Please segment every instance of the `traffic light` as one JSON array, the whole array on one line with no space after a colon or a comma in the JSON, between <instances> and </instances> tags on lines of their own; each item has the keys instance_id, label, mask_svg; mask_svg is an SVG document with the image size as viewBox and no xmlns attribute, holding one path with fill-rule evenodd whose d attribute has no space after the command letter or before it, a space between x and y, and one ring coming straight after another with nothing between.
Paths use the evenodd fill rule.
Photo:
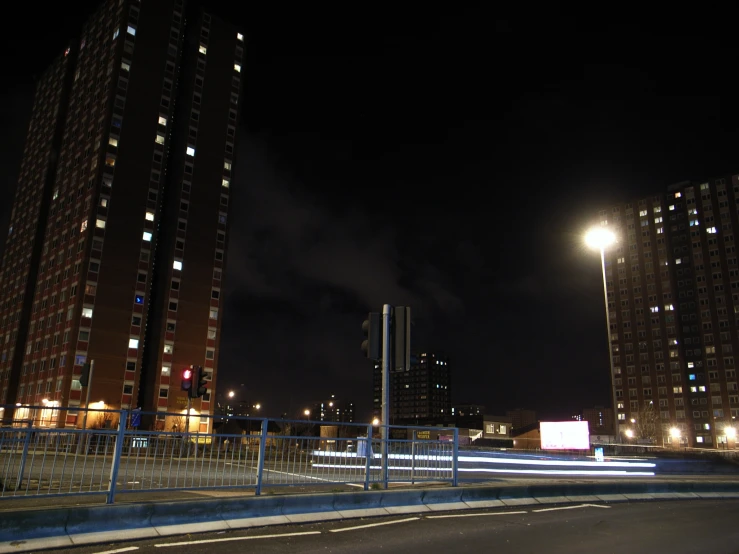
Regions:
<instances>
[{"instance_id":1,"label":"traffic light","mask_svg":"<svg viewBox=\"0 0 739 554\"><path fill-rule=\"evenodd\" d=\"M394 371L408 371L410 368L410 352L411 342L410 338L411 324L411 308L406 306L397 306L393 308L392 325L392 346L391 369Z\"/></svg>"},{"instance_id":2,"label":"traffic light","mask_svg":"<svg viewBox=\"0 0 739 554\"><path fill-rule=\"evenodd\" d=\"M365 337L361 347L367 358L373 360L380 360L382 357L382 315L377 312L369 312L367 319L362 323L362 328Z\"/></svg>"},{"instance_id":3,"label":"traffic light","mask_svg":"<svg viewBox=\"0 0 739 554\"><path fill-rule=\"evenodd\" d=\"M181 376L182 376L181 385L181 390L186 391L190 394L191 389L192 391L193 379L194 373L192 367L183 370Z\"/></svg>"},{"instance_id":4,"label":"traffic light","mask_svg":"<svg viewBox=\"0 0 739 554\"><path fill-rule=\"evenodd\" d=\"M192 387L189 394L190 398L198 398L203 396L207 391L207 374L202 366L196 366L194 369L194 380L197 385Z\"/></svg>"},{"instance_id":5,"label":"traffic light","mask_svg":"<svg viewBox=\"0 0 739 554\"><path fill-rule=\"evenodd\" d=\"M79 380L81 386L88 386L89 382L90 372L90 362L86 362L82 367L81 374Z\"/></svg>"}]
</instances>

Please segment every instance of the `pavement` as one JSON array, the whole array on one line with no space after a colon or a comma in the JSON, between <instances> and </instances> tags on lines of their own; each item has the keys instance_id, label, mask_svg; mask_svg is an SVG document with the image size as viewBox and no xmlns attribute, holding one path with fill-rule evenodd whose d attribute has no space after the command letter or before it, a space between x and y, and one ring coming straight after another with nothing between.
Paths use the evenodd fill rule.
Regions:
<instances>
[{"instance_id":1,"label":"pavement","mask_svg":"<svg viewBox=\"0 0 739 554\"><path fill-rule=\"evenodd\" d=\"M464 483L460 487L431 483L419 485L397 484L389 490L365 490L337 487L329 492L320 487L284 487L265 490L262 496L235 490L174 492L158 495L127 493L114 505L100 505L100 496L80 497L13 498L0 501L0 553L18 552L145 539L183 534L215 532L258 527L429 512L466 510L486 508L596 502L614 503L623 502L687 499L739 499L739 480L736 475L672 475L660 477L605 479L503 479Z\"/></svg>"}]
</instances>

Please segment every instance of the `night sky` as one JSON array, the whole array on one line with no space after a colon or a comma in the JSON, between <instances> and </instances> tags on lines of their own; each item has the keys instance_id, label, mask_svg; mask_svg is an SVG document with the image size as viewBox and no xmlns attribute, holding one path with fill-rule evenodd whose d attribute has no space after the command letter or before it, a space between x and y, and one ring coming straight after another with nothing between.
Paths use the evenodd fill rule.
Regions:
<instances>
[{"instance_id":1,"label":"night sky","mask_svg":"<svg viewBox=\"0 0 739 554\"><path fill-rule=\"evenodd\" d=\"M444 9L397 8L399 3L297 4L213 1L214 11L243 26L247 40L240 142L234 196L218 389L238 388L240 399L263 403L267 415L297 414L309 404L332 393L356 403L359 420L369 417L372 395L372 368L360 351L362 319L386 303L412 306L414 351L441 351L451 357L454 403L483 403L492 415L517 407L536 409L542 417L558 417L609 401L607 341L599 258L582 246L581 235L601 207L661 192L671 183L738 172L737 33L728 14L620 12L617 4L571 14L468 4L468 9L447 3ZM96 2L53 3L40 12L32 1L14 5L14 24L4 26L3 77L0 87L0 227L6 229L32 102L33 79L65 46Z\"/></svg>"}]
</instances>

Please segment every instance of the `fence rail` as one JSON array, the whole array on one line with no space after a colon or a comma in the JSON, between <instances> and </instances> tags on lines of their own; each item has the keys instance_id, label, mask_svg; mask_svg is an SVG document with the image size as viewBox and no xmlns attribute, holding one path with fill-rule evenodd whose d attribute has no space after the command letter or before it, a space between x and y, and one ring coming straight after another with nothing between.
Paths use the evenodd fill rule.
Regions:
<instances>
[{"instance_id":1,"label":"fence rail","mask_svg":"<svg viewBox=\"0 0 739 554\"><path fill-rule=\"evenodd\" d=\"M192 417L196 430L189 425L181 431L143 430L131 424L169 416L182 419L182 414L133 414L125 410L96 410L96 420L115 423L115 428L78 429L41 426L35 416L0 427L0 500L31 496L105 495L107 503L114 503L117 493L235 488L252 490L260 495L264 487L319 485L350 485L364 488L387 487L389 483L430 481L457 484L458 432L452 428L433 428L437 438L418 439L415 431L429 428L388 426L388 440L375 437L379 429L371 425L293 420L212 416ZM56 413L49 417L47 406L28 407L24 413L33 414L46 410L46 421L66 421L66 414ZM216 432L200 432L201 424L207 418L207 428ZM66 408L50 408L64 413Z\"/></svg>"}]
</instances>

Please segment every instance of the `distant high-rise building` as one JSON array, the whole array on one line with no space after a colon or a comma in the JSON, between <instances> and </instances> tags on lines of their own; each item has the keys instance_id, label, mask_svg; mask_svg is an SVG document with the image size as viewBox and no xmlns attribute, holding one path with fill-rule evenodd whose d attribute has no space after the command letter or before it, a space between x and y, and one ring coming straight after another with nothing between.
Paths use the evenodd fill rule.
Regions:
<instances>
[{"instance_id":1,"label":"distant high-rise building","mask_svg":"<svg viewBox=\"0 0 739 554\"><path fill-rule=\"evenodd\" d=\"M448 358L439 354L431 353L423 353L411 356L411 367L409 371L392 372L390 376L390 424L417 423L427 423L438 420L451 420L451 372ZM374 378L373 414L377 417L381 417L382 383L382 373L380 364L375 363Z\"/></svg>"},{"instance_id":2,"label":"distant high-rise building","mask_svg":"<svg viewBox=\"0 0 739 554\"><path fill-rule=\"evenodd\" d=\"M5 293L0 308L0 404L73 407L83 406L86 392L78 382L84 362L95 360L90 399L109 408L134 408L162 412L182 412L188 403L180 387L180 371L191 365L203 365L215 387L222 316L221 304L243 53L243 36L236 28L204 12L187 14L183 0L106 0L84 24L79 40L54 62L38 83L0 274L0 286ZM37 415L42 425L74 426L80 423L72 410L56 420L56 411L46 410ZM211 391L192 406L203 415L212 412ZM192 417L193 429L207 430L206 420ZM156 427L166 427L164 415L156 416ZM14 417L28 417L20 407Z\"/></svg>"},{"instance_id":3,"label":"distant high-rise building","mask_svg":"<svg viewBox=\"0 0 739 554\"><path fill-rule=\"evenodd\" d=\"M507 411L505 416L510 417L512 429L516 430L533 424L538 421L536 412L533 410L516 408L516 409Z\"/></svg>"},{"instance_id":4,"label":"distant high-rise building","mask_svg":"<svg viewBox=\"0 0 739 554\"><path fill-rule=\"evenodd\" d=\"M589 430L591 435L611 435L614 433L613 420L613 412L611 408L605 408L601 406L599 406L592 408L583 408L581 420L587 421L589 425Z\"/></svg>"},{"instance_id":5,"label":"distant high-rise building","mask_svg":"<svg viewBox=\"0 0 739 554\"><path fill-rule=\"evenodd\" d=\"M452 415L459 417L480 416L485 414L486 407L484 405L472 404L457 404L451 407Z\"/></svg>"},{"instance_id":6,"label":"distant high-rise building","mask_svg":"<svg viewBox=\"0 0 739 554\"><path fill-rule=\"evenodd\" d=\"M314 403L307 416L311 421L319 421L343 423L354 423L354 403L352 402L337 400L333 393L329 398L323 401Z\"/></svg>"},{"instance_id":7,"label":"distant high-rise building","mask_svg":"<svg viewBox=\"0 0 739 554\"><path fill-rule=\"evenodd\" d=\"M736 354L739 350L739 268L736 239L739 228L739 174L702 181L680 183L669 187L666 194L658 194L603 210L599 214L599 224L615 233L618 242L605 250L605 264L609 330L612 352L612 384L620 434L660 444L675 443L678 433L683 444L714 447L726 441L739 414L739 388L736 373Z\"/></svg>"}]
</instances>

